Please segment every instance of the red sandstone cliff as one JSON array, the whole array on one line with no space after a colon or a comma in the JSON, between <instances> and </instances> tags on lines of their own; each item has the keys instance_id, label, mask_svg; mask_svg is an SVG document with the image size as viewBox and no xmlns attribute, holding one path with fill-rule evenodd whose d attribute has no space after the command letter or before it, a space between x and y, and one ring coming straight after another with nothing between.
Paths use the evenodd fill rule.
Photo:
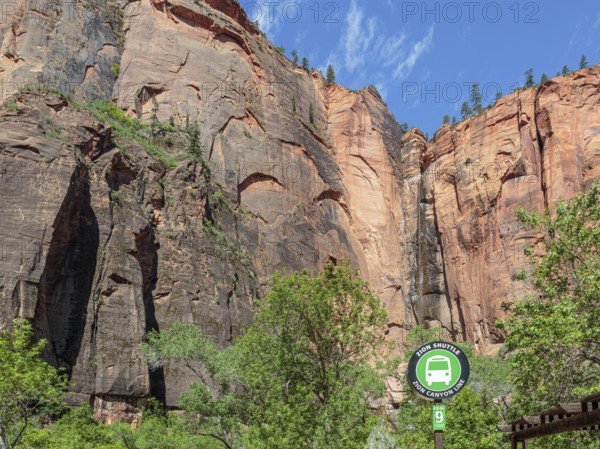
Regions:
<instances>
[{"instance_id":1,"label":"red sandstone cliff","mask_svg":"<svg viewBox=\"0 0 600 449\"><path fill-rule=\"evenodd\" d=\"M548 81L542 88L516 92L500 100L493 108L454 127L444 126L429 143L417 129L404 135L374 87L353 93L302 69L277 53L232 1L141 0L103 9L85 1L72 11L42 1L33 12L25 3L9 24L3 23L0 79L6 87L2 100L17 106L0 111L0 205L7 212L0 217L0 319L4 325L17 315L33 319L38 335L51 341L47 358L69 370L72 390L86 398L92 395L100 409L127 398L131 402L154 393L173 405L191 378L176 365L150 374L137 349L147 330L165 328L177 320L195 323L225 346L251 321L253 302L272 271L320 267L327 260L349 258L386 302L390 320L388 336L401 350L407 328L423 323L443 327L449 338L473 340L481 351L503 340L493 326L503 301L516 301L524 292L516 289L513 276L526 263L521 252L531 237L514 219L517 206L540 210L580 191L600 176L600 67ZM175 169L160 165L139 146L113 138L110 129L53 94L14 94L23 84L57 87L78 99L109 98L139 120L199 124L202 152L211 173L185 155L186 137L175 134L174 144L158 143L177 163ZM49 45L39 45L44 33L54 36ZM110 67L119 62L120 74L115 80Z\"/></svg>"}]
</instances>

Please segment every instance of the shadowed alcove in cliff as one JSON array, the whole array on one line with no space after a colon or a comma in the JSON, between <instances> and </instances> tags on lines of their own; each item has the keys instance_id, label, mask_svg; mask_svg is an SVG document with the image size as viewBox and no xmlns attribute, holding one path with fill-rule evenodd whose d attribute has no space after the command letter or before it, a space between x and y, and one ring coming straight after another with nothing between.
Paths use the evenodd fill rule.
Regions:
<instances>
[{"instance_id":1,"label":"shadowed alcove in cliff","mask_svg":"<svg viewBox=\"0 0 600 449\"><path fill-rule=\"evenodd\" d=\"M38 299L34 316L35 338L46 338L50 344L46 347L45 356L53 364L65 368L69 377L78 356L86 324L88 304L91 297L99 243L99 230L96 216L90 205L90 196L89 183L85 176L83 168L79 167L72 175L69 189L52 226L53 232L43 273L40 280L38 291Z\"/></svg>"}]
</instances>

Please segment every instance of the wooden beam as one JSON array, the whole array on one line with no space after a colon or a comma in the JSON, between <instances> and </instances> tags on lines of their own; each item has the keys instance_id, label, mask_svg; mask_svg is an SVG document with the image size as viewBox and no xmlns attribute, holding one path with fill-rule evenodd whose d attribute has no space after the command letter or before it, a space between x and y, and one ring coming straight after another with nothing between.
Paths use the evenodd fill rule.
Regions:
<instances>
[{"instance_id":1,"label":"wooden beam","mask_svg":"<svg viewBox=\"0 0 600 449\"><path fill-rule=\"evenodd\" d=\"M522 419L528 424L531 425L537 425L541 424L541 417L539 416L528 416Z\"/></svg>"},{"instance_id":2,"label":"wooden beam","mask_svg":"<svg viewBox=\"0 0 600 449\"><path fill-rule=\"evenodd\" d=\"M577 403L560 403L559 408L563 410L565 413L570 414L574 414L581 413L583 409L581 401Z\"/></svg>"},{"instance_id":3,"label":"wooden beam","mask_svg":"<svg viewBox=\"0 0 600 449\"><path fill-rule=\"evenodd\" d=\"M548 436L571 431L580 430L587 427L591 427L600 424L600 408L592 411L578 414L564 419L558 420L552 422L516 432L512 435L517 441L521 441Z\"/></svg>"},{"instance_id":4,"label":"wooden beam","mask_svg":"<svg viewBox=\"0 0 600 449\"><path fill-rule=\"evenodd\" d=\"M580 402L600 402L600 393L596 393L596 394L591 395L581 400L583 401Z\"/></svg>"}]
</instances>

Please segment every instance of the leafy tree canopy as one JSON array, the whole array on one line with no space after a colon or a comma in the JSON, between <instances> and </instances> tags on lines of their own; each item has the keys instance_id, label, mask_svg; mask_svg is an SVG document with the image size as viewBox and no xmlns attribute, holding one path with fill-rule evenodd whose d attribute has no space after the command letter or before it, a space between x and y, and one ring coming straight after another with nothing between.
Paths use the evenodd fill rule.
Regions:
<instances>
[{"instance_id":1,"label":"leafy tree canopy","mask_svg":"<svg viewBox=\"0 0 600 449\"><path fill-rule=\"evenodd\" d=\"M381 351L386 313L379 299L347 264L336 266L330 264L320 273L305 271L288 276L274 274L270 291L258 304L254 325L230 348L220 351L192 325L177 324L162 333L151 333L142 349L151 366L159 366L168 360L181 363L193 369L200 378L181 399L180 405L186 412L186 428L197 435L210 436L227 448L244 447L256 449L319 448L363 448L371 432L371 428L376 422L368 402L385 394L382 379L383 371L372 368L372 363ZM208 389L203 373L219 384L219 388Z\"/></svg>"},{"instance_id":2,"label":"leafy tree canopy","mask_svg":"<svg viewBox=\"0 0 600 449\"><path fill-rule=\"evenodd\" d=\"M506 341L507 349L514 352L515 412L522 415L574 399L600 389L600 309L597 302L600 297L600 189L596 183L587 194L583 193L571 201L559 202L553 213L537 214L520 209L517 214L519 220L529 226L541 235L537 243L542 249L538 251L528 248L525 253L531 257L533 268L530 277L536 293L513 305L505 305L512 314L506 323L499 323L509 331Z\"/></svg>"},{"instance_id":3,"label":"leafy tree canopy","mask_svg":"<svg viewBox=\"0 0 600 449\"><path fill-rule=\"evenodd\" d=\"M29 426L43 419L61 407L63 394L66 387L66 379L53 367L41 359L40 355L46 344L45 339L33 344L32 339L33 334L31 326L26 320L16 319L13 324L13 331L5 330L0 333L0 449L10 449L17 447L24 433Z\"/></svg>"}]
</instances>

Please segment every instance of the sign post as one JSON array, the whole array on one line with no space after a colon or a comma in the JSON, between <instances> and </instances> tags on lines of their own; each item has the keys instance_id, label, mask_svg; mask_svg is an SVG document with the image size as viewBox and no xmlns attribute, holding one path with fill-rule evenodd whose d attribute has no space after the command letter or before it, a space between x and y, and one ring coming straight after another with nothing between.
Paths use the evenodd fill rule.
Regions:
<instances>
[{"instance_id":1,"label":"sign post","mask_svg":"<svg viewBox=\"0 0 600 449\"><path fill-rule=\"evenodd\" d=\"M454 345L446 342L433 342L424 345L415 351L409 363L408 370L408 375L411 386L419 396L434 403L432 411L432 426L435 436L435 449L443 449L443 433L446 429L446 408L441 401L455 395L466 385L470 372L469 364L465 353Z\"/></svg>"}]
</instances>

